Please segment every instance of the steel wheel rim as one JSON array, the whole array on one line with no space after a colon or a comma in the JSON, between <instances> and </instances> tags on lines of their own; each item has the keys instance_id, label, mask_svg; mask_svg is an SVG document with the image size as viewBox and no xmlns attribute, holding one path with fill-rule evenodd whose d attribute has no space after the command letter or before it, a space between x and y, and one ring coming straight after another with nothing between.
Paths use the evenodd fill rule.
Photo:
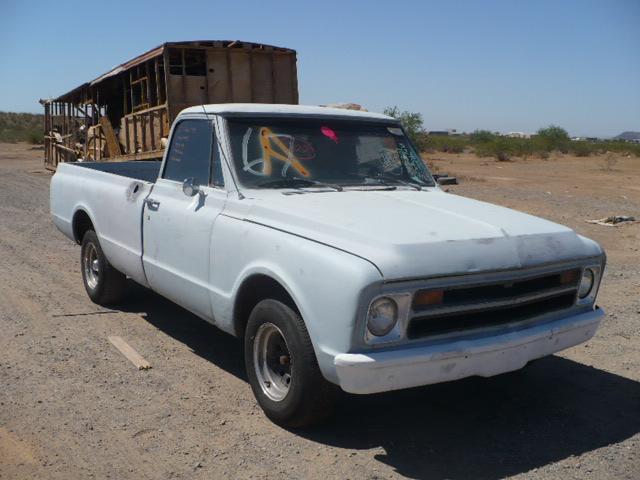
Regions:
<instances>
[{"instance_id":1,"label":"steel wheel rim","mask_svg":"<svg viewBox=\"0 0 640 480\"><path fill-rule=\"evenodd\" d=\"M284 400L290 389L292 378L292 364L289 350L281 330L274 324L268 322L260 325L256 333L253 344L253 363L258 382L264 394L270 399L277 402Z\"/></svg>"},{"instance_id":2,"label":"steel wheel rim","mask_svg":"<svg viewBox=\"0 0 640 480\"><path fill-rule=\"evenodd\" d=\"M96 288L99 282L100 273L97 249L93 243L88 243L85 249L83 261L83 267L87 284L92 290Z\"/></svg>"}]
</instances>

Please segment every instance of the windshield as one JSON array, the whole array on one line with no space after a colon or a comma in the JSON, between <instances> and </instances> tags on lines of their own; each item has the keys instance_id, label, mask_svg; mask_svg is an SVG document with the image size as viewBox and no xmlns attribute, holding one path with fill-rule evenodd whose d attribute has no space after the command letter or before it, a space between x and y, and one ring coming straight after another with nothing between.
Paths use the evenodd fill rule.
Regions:
<instances>
[{"instance_id":1,"label":"windshield","mask_svg":"<svg viewBox=\"0 0 640 480\"><path fill-rule=\"evenodd\" d=\"M331 186L340 190L343 186L387 186L391 188L406 186L417 188L434 185L434 181L424 163L400 128L393 125L373 124L351 120L309 119L229 118L228 122L234 163L240 182L249 188L272 188L322 186Z\"/></svg>"}]
</instances>

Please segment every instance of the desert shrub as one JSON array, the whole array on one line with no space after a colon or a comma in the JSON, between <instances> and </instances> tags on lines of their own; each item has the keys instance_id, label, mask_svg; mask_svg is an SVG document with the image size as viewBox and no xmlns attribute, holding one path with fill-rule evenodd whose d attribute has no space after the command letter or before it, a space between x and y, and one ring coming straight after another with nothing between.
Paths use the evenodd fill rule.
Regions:
<instances>
[{"instance_id":1,"label":"desert shrub","mask_svg":"<svg viewBox=\"0 0 640 480\"><path fill-rule=\"evenodd\" d=\"M495 134L487 130L477 130L470 134L469 140L471 144L474 145L485 143L493 142L497 137Z\"/></svg>"},{"instance_id":2,"label":"desert shrub","mask_svg":"<svg viewBox=\"0 0 640 480\"><path fill-rule=\"evenodd\" d=\"M518 148L516 148L516 143L513 138L495 136L494 140L489 140L475 145L475 154L481 157L494 157L500 161L509 161L511 157L518 154Z\"/></svg>"},{"instance_id":3,"label":"desert shrub","mask_svg":"<svg viewBox=\"0 0 640 480\"><path fill-rule=\"evenodd\" d=\"M30 144L37 145L43 144L44 140L43 136L43 132L39 131L30 131L27 136L27 140Z\"/></svg>"},{"instance_id":4,"label":"desert shrub","mask_svg":"<svg viewBox=\"0 0 640 480\"><path fill-rule=\"evenodd\" d=\"M467 141L463 139L457 138L450 138L449 141L445 143L444 147L446 152L453 153L464 153L466 147Z\"/></svg>"},{"instance_id":5,"label":"desert shrub","mask_svg":"<svg viewBox=\"0 0 640 480\"><path fill-rule=\"evenodd\" d=\"M496 153L496 157L498 161L506 162L507 161L511 161L511 158L509 154L505 151L499 151Z\"/></svg>"},{"instance_id":6,"label":"desert shrub","mask_svg":"<svg viewBox=\"0 0 640 480\"><path fill-rule=\"evenodd\" d=\"M430 136L424 135L423 142L425 150L445 152L450 153L463 153L468 143L467 139L463 137L453 136Z\"/></svg>"},{"instance_id":7,"label":"desert shrub","mask_svg":"<svg viewBox=\"0 0 640 480\"><path fill-rule=\"evenodd\" d=\"M495 151L494 142L485 142L481 144L474 146L474 151L477 157L488 157L493 156L493 152Z\"/></svg>"},{"instance_id":8,"label":"desert shrub","mask_svg":"<svg viewBox=\"0 0 640 480\"><path fill-rule=\"evenodd\" d=\"M419 152L425 152L432 153L436 150L431 149L428 143L428 137L425 131L421 131L414 135L412 139L413 144L415 145Z\"/></svg>"},{"instance_id":9,"label":"desert shrub","mask_svg":"<svg viewBox=\"0 0 640 480\"><path fill-rule=\"evenodd\" d=\"M640 144L634 143L618 140L611 140L600 143L602 153L610 152L614 152L624 154L635 154L636 156L640 156Z\"/></svg>"},{"instance_id":10,"label":"desert shrub","mask_svg":"<svg viewBox=\"0 0 640 480\"><path fill-rule=\"evenodd\" d=\"M521 157L525 159L531 156L535 153L534 146L530 139L522 138L509 138L507 142L510 152L515 156Z\"/></svg>"},{"instance_id":11,"label":"desert shrub","mask_svg":"<svg viewBox=\"0 0 640 480\"><path fill-rule=\"evenodd\" d=\"M35 135L42 137L43 132L42 128L43 120L43 115L24 113L0 112L0 142L25 142L35 140ZM39 142L43 141L40 137Z\"/></svg>"},{"instance_id":12,"label":"desert shrub","mask_svg":"<svg viewBox=\"0 0 640 480\"><path fill-rule=\"evenodd\" d=\"M594 142L582 141L572 141L566 130L561 127L554 125L539 129L531 138L514 138L501 136L487 130L477 130L470 134L451 136L428 136L422 126L422 118L421 114L405 111L401 112L397 107L386 108L384 113L399 119L413 142L420 151L433 153L437 151L451 153L462 153L468 148L472 148L476 155L482 157L493 157L499 160L504 161L514 157L528 158L534 156L544 159L548 159L552 152L572 153L577 156L584 157L594 154L604 154L612 152L640 157L640 144L617 140L606 140Z\"/></svg>"},{"instance_id":13,"label":"desert shrub","mask_svg":"<svg viewBox=\"0 0 640 480\"><path fill-rule=\"evenodd\" d=\"M548 152L555 151L559 151L566 154L569 150L570 138L566 130L561 127L555 125L551 125L547 127L539 129L533 139L538 145L538 150L544 150Z\"/></svg>"},{"instance_id":14,"label":"desert shrub","mask_svg":"<svg viewBox=\"0 0 640 480\"><path fill-rule=\"evenodd\" d=\"M579 157L586 157L596 152L597 148L594 144L584 141L573 141L570 145L570 152Z\"/></svg>"}]
</instances>

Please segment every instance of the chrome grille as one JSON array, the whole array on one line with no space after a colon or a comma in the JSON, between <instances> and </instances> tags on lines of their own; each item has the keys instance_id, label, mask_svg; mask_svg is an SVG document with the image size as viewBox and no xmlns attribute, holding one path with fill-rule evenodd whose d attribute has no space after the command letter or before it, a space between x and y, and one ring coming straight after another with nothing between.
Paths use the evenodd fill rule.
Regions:
<instances>
[{"instance_id":1,"label":"chrome grille","mask_svg":"<svg viewBox=\"0 0 640 480\"><path fill-rule=\"evenodd\" d=\"M414 304L411 312L407 330L407 338L413 339L498 326L518 324L543 315L571 308L575 305L576 291L580 275L580 269L571 269L542 275L470 285L453 286L442 289L441 301L437 304L423 305ZM418 291L416 297L421 293L428 293L436 288Z\"/></svg>"}]
</instances>

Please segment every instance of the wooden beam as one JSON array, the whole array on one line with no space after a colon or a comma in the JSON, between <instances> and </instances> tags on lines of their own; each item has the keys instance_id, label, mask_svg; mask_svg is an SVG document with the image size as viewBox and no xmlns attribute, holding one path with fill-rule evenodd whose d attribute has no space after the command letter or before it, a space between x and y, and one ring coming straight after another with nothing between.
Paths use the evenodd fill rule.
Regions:
<instances>
[{"instance_id":1,"label":"wooden beam","mask_svg":"<svg viewBox=\"0 0 640 480\"><path fill-rule=\"evenodd\" d=\"M163 62L164 78L165 98L166 106L170 122L172 122L174 113L173 110L174 109L173 100L171 93L169 90L169 68L170 70L168 48L165 47L163 50Z\"/></svg>"},{"instance_id":2,"label":"wooden beam","mask_svg":"<svg viewBox=\"0 0 640 480\"><path fill-rule=\"evenodd\" d=\"M106 141L107 149L107 153L109 157L117 156L121 155L120 145L115 135L115 133L109 121L108 117L102 116L99 121L102 132L105 137Z\"/></svg>"},{"instance_id":3,"label":"wooden beam","mask_svg":"<svg viewBox=\"0 0 640 480\"><path fill-rule=\"evenodd\" d=\"M232 68L231 64L230 51L226 49L225 54L226 52L227 73L229 89L228 94L229 98L226 102L235 102L234 85L232 74Z\"/></svg>"},{"instance_id":4,"label":"wooden beam","mask_svg":"<svg viewBox=\"0 0 640 480\"><path fill-rule=\"evenodd\" d=\"M129 118L130 117L126 116L124 117L125 121L125 127L126 143L125 147L126 153L132 153L132 152L130 144L129 123Z\"/></svg>"},{"instance_id":5,"label":"wooden beam","mask_svg":"<svg viewBox=\"0 0 640 480\"><path fill-rule=\"evenodd\" d=\"M109 342L113 344L124 356L140 370L147 370L151 368L151 364L146 360L144 358L119 336L109 336L108 338Z\"/></svg>"},{"instance_id":6,"label":"wooden beam","mask_svg":"<svg viewBox=\"0 0 640 480\"><path fill-rule=\"evenodd\" d=\"M126 84L125 75L122 75L121 78L122 82L123 94L123 116L130 112L127 111L127 101L126 88Z\"/></svg>"},{"instance_id":7,"label":"wooden beam","mask_svg":"<svg viewBox=\"0 0 640 480\"><path fill-rule=\"evenodd\" d=\"M152 111L147 113L148 115L149 120L150 138L150 150L155 150L156 148L155 130L154 125L154 115L155 115L154 111Z\"/></svg>"},{"instance_id":8,"label":"wooden beam","mask_svg":"<svg viewBox=\"0 0 640 480\"><path fill-rule=\"evenodd\" d=\"M156 86L156 105L159 105L161 103L160 88L159 64L159 60L157 56L154 61L155 84Z\"/></svg>"},{"instance_id":9,"label":"wooden beam","mask_svg":"<svg viewBox=\"0 0 640 480\"><path fill-rule=\"evenodd\" d=\"M134 109L134 104L133 87L132 74L132 70L130 70L129 73L129 80L130 94L131 110L133 113Z\"/></svg>"}]
</instances>

